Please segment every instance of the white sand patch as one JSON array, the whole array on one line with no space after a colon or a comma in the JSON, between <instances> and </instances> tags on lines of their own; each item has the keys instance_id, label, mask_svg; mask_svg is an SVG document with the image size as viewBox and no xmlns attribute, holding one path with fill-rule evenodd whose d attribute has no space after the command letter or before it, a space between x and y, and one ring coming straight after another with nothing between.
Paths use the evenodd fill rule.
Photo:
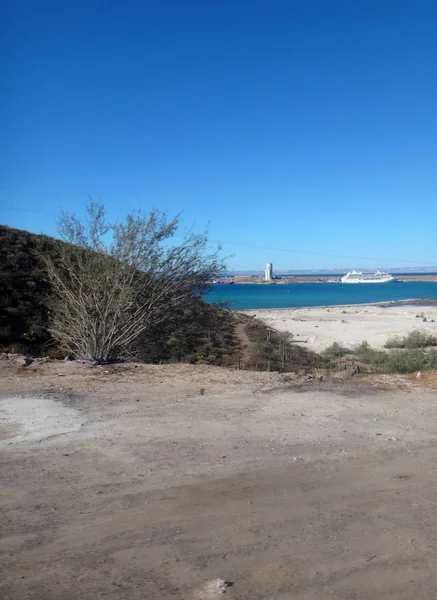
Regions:
<instances>
[{"instance_id":1,"label":"white sand patch","mask_svg":"<svg viewBox=\"0 0 437 600\"><path fill-rule=\"evenodd\" d=\"M18 443L40 441L57 435L75 431L81 427L83 419L77 411L64 405L59 401L31 396L17 396L0 399L0 449Z\"/></svg>"},{"instance_id":2,"label":"white sand patch","mask_svg":"<svg viewBox=\"0 0 437 600\"><path fill-rule=\"evenodd\" d=\"M338 342L348 346L353 346L366 340L373 347L382 348L387 339L395 335L403 336L416 329L437 336L437 307L401 306L390 306L386 308L376 305L357 305L353 306L339 306L272 310L268 309L245 311L246 314L254 315L278 330L290 332L295 336L295 342L319 353L334 342Z\"/></svg>"}]
</instances>

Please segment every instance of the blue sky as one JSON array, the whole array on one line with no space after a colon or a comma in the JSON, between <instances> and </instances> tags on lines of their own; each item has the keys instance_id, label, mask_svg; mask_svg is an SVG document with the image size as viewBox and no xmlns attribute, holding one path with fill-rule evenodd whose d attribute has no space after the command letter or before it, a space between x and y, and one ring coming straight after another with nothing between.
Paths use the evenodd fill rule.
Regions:
<instances>
[{"instance_id":1,"label":"blue sky","mask_svg":"<svg viewBox=\"0 0 437 600\"><path fill-rule=\"evenodd\" d=\"M129 210L159 207L174 213L184 210L184 223L201 229L210 221L210 239L222 242L231 268L258 269L269 259L278 269L353 266L437 265L437 3L433 0L260 0L52 1L19 1L6 3L1 30L0 191L0 223L55 235L59 209L81 213L89 195L105 204L110 218L119 219ZM348 256L380 258L384 261L353 259Z\"/></svg>"}]
</instances>

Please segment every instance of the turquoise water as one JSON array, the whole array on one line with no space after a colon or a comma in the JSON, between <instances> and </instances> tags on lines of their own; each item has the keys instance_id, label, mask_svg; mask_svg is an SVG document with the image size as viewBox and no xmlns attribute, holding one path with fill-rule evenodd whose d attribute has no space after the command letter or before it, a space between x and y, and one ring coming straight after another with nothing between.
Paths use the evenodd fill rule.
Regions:
<instances>
[{"instance_id":1,"label":"turquoise water","mask_svg":"<svg viewBox=\"0 0 437 600\"><path fill-rule=\"evenodd\" d=\"M391 282L386 284L349 285L322 283L313 283L269 285L244 284L222 285L215 285L205 297L206 302L232 302L231 308L240 309L283 308L309 306L320 306L367 303L422 298L437 298L437 282Z\"/></svg>"}]
</instances>

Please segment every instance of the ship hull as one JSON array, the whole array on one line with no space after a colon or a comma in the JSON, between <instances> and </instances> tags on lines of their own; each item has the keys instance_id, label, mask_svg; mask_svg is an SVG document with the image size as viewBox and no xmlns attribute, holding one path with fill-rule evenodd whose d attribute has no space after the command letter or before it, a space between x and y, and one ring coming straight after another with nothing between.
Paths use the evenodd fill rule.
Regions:
<instances>
[{"instance_id":1,"label":"ship hull","mask_svg":"<svg viewBox=\"0 0 437 600\"><path fill-rule=\"evenodd\" d=\"M344 280L340 283L347 284L380 284L395 281L394 278L390 277L391 278L371 279L350 279Z\"/></svg>"}]
</instances>

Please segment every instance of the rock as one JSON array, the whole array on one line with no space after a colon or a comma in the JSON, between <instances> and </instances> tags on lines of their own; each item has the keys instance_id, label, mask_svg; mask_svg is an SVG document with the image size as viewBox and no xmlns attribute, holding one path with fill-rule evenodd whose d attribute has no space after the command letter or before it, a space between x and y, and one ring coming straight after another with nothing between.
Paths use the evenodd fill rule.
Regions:
<instances>
[{"instance_id":1,"label":"rock","mask_svg":"<svg viewBox=\"0 0 437 600\"><path fill-rule=\"evenodd\" d=\"M15 364L17 364L17 366L21 366L26 367L33 363L32 362L34 360L29 357L19 356L19 357L15 359Z\"/></svg>"},{"instance_id":2,"label":"rock","mask_svg":"<svg viewBox=\"0 0 437 600\"><path fill-rule=\"evenodd\" d=\"M52 360L50 357L39 357L41 358L37 358L33 359L33 363L38 364L38 365L43 364Z\"/></svg>"},{"instance_id":3,"label":"rock","mask_svg":"<svg viewBox=\"0 0 437 600\"><path fill-rule=\"evenodd\" d=\"M351 367L344 369L344 370L333 373L332 378L337 379L347 379L354 376L358 372L357 367Z\"/></svg>"},{"instance_id":4,"label":"rock","mask_svg":"<svg viewBox=\"0 0 437 600\"><path fill-rule=\"evenodd\" d=\"M208 581L202 586L202 588L196 591L195 596L198 600L205 600L208 598L213 598L225 593L226 593L227 588L231 586L232 584L220 578L216 578Z\"/></svg>"},{"instance_id":5,"label":"rock","mask_svg":"<svg viewBox=\"0 0 437 600\"><path fill-rule=\"evenodd\" d=\"M299 376L298 376L297 380L300 384L301 383L314 380L315 379L314 375L310 374L303 374Z\"/></svg>"}]
</instances>

